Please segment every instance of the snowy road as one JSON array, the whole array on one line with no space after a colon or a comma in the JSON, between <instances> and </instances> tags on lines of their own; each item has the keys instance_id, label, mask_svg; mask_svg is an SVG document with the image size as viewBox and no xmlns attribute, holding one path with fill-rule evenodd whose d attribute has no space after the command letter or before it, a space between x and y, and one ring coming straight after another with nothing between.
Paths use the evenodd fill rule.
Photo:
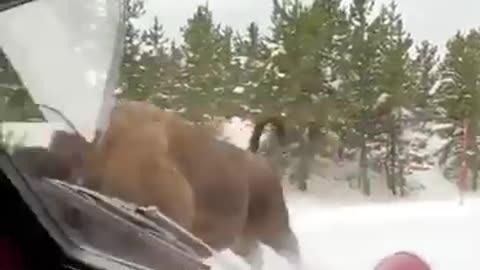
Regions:
<instances>
[{"instance_id":1,"label":"snowy road","mask_svg":"<svg viewBox=\"0 0 480 270\"><path fill-rule=\"evenodd\" d=\"M333 270L372 270L377 262L384 256L399 250L406 250L413 251L425 258L431 265L433 270L450 270L454 269L469 270L475 270L480 269L480 261L477 256L480 249L480 199L468 198L462 206L458 200L447 200L443 201L373 204L366 204L362 206L334 207L324 208L312 197L289 197L289 205L294 229L298 235L305 263L303 269L310 270L318 269ZM265 269L285 270L290 269L283 260L267 250ZM244 266L238 265L238 269L249 269Z\"/></svg>"}]
</instances>

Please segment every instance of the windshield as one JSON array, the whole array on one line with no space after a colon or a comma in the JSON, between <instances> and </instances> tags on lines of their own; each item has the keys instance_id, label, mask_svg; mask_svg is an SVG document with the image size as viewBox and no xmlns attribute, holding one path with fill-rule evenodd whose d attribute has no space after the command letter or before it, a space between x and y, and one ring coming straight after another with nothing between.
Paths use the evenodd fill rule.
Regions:
<instances>
[{"instance_id":1,"label":"windshield","mask_svg":"<svg viewBox=\"0 0 480 270\"><path fill-rule=\"evenodd\" d=\"M28 97L38 104L47 105L60 111L90 140L93 135L99 113L103 108L107 95L112 95L112 88L117 81L118 67L119 56L122 49L120 40L123 35L119 26L123 20L122 1L106 1L100 4L95 1L75 1L71 2L50 0L28 3L2 13L1 40L3 54L7 55L11 65L22 72L11 76L19 76L23 86L30 89ZM41 106L42 115L50 122L64 122L59 119L57 114ZM72 106L73 103L88 104L88 109L82 110L81 106ZM30 15L42 21L40 25L37 20L26 20ZM29 46L34 39L37 46ZM71 15L70 10L79 10Z\"/></svg>"},{"instance_id":2,"label":"windshield","mask_svg":"<svg viewBox=\"0 0 480 270\"><path fill-rule=\"evenodd\" d=\"M478 242L475 226L479 225L478 187L479 153L480 29L471 1L461 0L455 4L442 0L417 2L377 0L251 1L177 1L166 3L150 0L40 0L11 2L0 14L0 107L2 145L8 156L67 236L84 249L129 263L157 269L187 262L189 267L225 255L226 260L213 261L214 267L238 269L229 262L237 257L251 266L301 263L314 267L372 270L383 257L398 251L414 252L438 270L460 268L452 262L468 262L462 269L475 269ZM256 256L269 248L276 256ZM457 245L439 244L438 238Z\"/></svg>"},{"instance_id":3,"label":"windshield","mask_svg":"<svg viewBox=\"0 0 480 270\"><path fill-rule=\"evenodd\" d=\"M114 102L113 91L118 85L119 64L123 56L124 18L125 3L121 1L86 1L40 0L17 5L0 13L0 53L1 129L2 149L10 153L16 169L20 169L21 176L29 182L31 190L40 197L42 205L48 209L48 213L40 214L40 218L48 228L60 226L60 235L67 235L68 243L90 253L76 253L77 257L87 257L87 263L99 266L92 254L111 260L109 267L127 266L136 269L147 267L154 269L170 269L181 266L199 268L200 264L191 248L200 244L192 242L188 246L172 239L186 236L160 214L156 218L163 223L152 224L137 214L135 207L125 206L120 202L103 199L100 194L87 192L63 185L53 179L66 180L73 170L71 164L78 155L73 151L79 149L80 145L50 146L55 133L61 131L76 135L87 143L92 142L95 134L101 134L108 122L108 115ZM57 156L44 156L48 148L55 149ZM45 217L53 217L54 223L45 221ZM2 168L11 174L7 167L2 162ZM38 204L33 208L38 211ZM122 245L126 241L129 245Z\"/></svg>"}]
</instances>

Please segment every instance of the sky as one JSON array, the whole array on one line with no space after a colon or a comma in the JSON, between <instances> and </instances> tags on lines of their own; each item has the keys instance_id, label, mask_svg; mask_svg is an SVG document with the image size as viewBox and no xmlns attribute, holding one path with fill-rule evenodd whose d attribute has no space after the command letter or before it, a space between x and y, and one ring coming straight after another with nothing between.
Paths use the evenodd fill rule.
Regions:
<instances>
[{"instance_id":1,"label":"sky","mask_svg":"<svg viewBox=\"0 0 480 270\"><path fill-rule=\"evenodd\" d=\"M466 30L476 27L480 27L480 18L478 14L480 7L480 1L474 0L397 0L399 9L403 16L406 26L416 41L427 39L442 47L448 39L454 35L457 30ZM208 0L209 4L216 22L229 25L238 30L243 30L252 21L257 22L263 31L268 31L270 23L270 16L272 4L272 0ZM180 39L179 28L185 24L187 20L193 13L197 5L206 3L207 0L177 0L172 1L162 0L146 0L147 14L142 24L148 24L156 14L163 25L167 35L176 39ZM381 4L388 4L391 0L376 0L377 7Z\"/></svg>"}]
</instances>

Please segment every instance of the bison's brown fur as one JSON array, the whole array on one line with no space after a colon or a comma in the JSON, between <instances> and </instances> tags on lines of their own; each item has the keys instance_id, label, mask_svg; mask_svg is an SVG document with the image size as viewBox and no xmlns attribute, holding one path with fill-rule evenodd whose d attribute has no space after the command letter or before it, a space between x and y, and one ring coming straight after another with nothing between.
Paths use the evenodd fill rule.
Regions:
<instances>
[{"instance_id":1,"label":"bison's brown fur","mask_svg":"<svg viewBox=\"0 0 480 270\"><path fill-rule=\"evenodd\" d=\"M264 158L236 147L226 142L215 139L212 133L189 123L174 113L163 111L148 103L132 101L117 105L111 113L111 121L103 138L94 144L71 144L76 146L85 145L74 151L82 153L81 158L72 159L72 167L83 174L84 185L100 192L142 205L153 205L212 247L218 250L230 248L253 264L259 241L263 242L290 260L298 263L299 257L297 240L289 225L289 217L279 177ZM49 149L64 149L62 139L82 140L77 136L60 132L55 135Z\"/></svg>"}]
</instances>

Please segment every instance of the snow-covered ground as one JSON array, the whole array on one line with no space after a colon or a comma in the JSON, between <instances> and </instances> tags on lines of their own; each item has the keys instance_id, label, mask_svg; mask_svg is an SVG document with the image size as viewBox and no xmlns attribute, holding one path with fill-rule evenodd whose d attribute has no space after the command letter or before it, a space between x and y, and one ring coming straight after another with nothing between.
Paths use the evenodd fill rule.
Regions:
<instances>
[{"instance_id":1,"label":"snow-covered ground","mask_svg":"<svg viewBox=\"0 0 480 270\"><path fill-rule=\"evenodd\" d=\"M299 198L290 198L289 205L292 215L293 226L300 239L302 251L305 259L306 269L371 270L381 257L399 250L406 250L415 251L426 259L435 270L459 269L466 270L480 269L480 263L475 252L480 249L480 235L478 231L480 224L480 201L470 197L463 205L459 205L458 200L427 201L365 204L356 206L340 207L324 207L314 199L305 197Z\"/></svg>"},{"instance_id":2,"label":"snow-covered ground","mask_svg":"<svg viewBox=\"0 0 480 270\"><path fill-rule=\"evenodd\" d=\"M386 192L382 192L382 186L375 188L371 197L363 197L358 190L350 189L345 181L337 181L320 176L310 180L310 192L303 193L287 186L285 191L290 211L293 229L299 238L304 264L300 269L292 267L266 247L266 263L264 269L293 270L372 270L381 258L397 251L403 250L416 252L430 264L433 270L449 270L453 269L472 270L480 269L480 262L476 253L480 248L480 199L470 195L460 204L459 195L456 185L446 180L436 166L428 170L415 171L408 177L408 181L420 184L425 188L405 198L394 198ZM242 124L237 120L228 126L224 131L233 133L225 137L232 138L231 142L241 147L247 145L250 124ZM224 269L249 269L242 261L227 250L220 259L211 261L215 270ZM436 137L431 137L426 151L435 151L443 141ZM340 173L348 174L355 169L355 165L350 164L339 169Z\"/></svg>"},{"instance_id":3,"label":"snow-covered ground","mask_svg":"<svg viewBox=\"0 0 480 270\"><path fill-rule=\"evenodd\" d=\"M377 262L383 257L399 250L414 251L429 262L433 270L449 270L453 269L472 270L480 269L477 252L480 248L480 235L477 230L480 226L480 200L469 196L462 205L457 198L429 201L378 203L363 204L352 206L326 206L317 198L311 195L288 193L288 201L293 228L299 239L305 265L300 268L293 268L267 248L265 269L292 270L372 270ZM229 264L226 268L220 263L213 261L214 269L248 269L248 267L230 252L222 252Z\"/></svg>"}]
</instances>

